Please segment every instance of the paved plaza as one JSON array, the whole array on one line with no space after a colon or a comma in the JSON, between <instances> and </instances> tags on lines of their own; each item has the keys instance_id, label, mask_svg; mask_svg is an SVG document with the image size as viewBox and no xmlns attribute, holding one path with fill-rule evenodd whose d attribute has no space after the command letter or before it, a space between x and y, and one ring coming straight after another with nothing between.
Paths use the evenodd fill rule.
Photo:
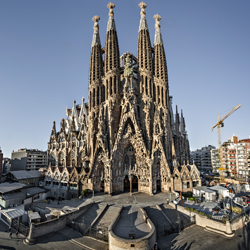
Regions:
<instances>
[{"instance_id":1,"label":"paved plaza","mask_svg":"<svg viewBox=\"0 0 250 250\"><path fill-rule=\"evenodd\" d=\"M95 195L94 200L98 207L104 207L107 203L115 210L119 207L124 206L120 221L115 228L115 233L121 237L128 238L129 233L135 233L138 237L143 236L148 232L147 226L140 215L139 208L142 207L153 207L157 204L163 204L170 198L169 194L160 193L153 196L140 193L135 193L132 195L126 193L117 195L111 196L105 194ZM161 238L157 241L161 249L178 250L221 249L236 249L240 250L249 249L249 228L248 226L236 232L235 236L231 240L215 233L209 232L198 226L193 225L178 233L171 234ZM2 222L0 222L0 249L61 249L86 249L90 250L97 249L108 249L108 243L87 236L83 236L78 232L68 227L49 235L39 238L35 246L29 245L25 245L23 241L25 237L20 234L17 240L14 229L12 240L8 236L8 227ZM61 209L66 206L71 206L75 207L85 205L93 201L92 195L85 200L77 200L74 202L57 204L56 202L51 204L43 203L35 203L42 207L48 207ZM105 217L105 221L108 222L114 218L114 214L111 213ZM171 199L175 198L172 194Z\"/></svg>"}]
</instances>

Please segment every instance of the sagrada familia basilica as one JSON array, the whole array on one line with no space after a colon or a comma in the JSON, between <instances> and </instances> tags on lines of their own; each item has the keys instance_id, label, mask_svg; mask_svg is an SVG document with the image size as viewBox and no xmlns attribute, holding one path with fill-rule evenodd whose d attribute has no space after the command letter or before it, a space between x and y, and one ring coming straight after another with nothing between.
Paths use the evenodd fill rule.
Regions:
<instances>
[{"instance_id":1,"label":"sagrada familia basilica","mask_svg":"<svg viewBox=\"0 0 250 250\"><path fill-rule=\"evenodd\" d=\"M138 5L141 9L137 49L137 56L128 52L121 55L120 52L113 10L115 6L112 2L108 4L109 14L106 37L105 48L101 45L99 33L98 16L93 16L94 28L90 59L88 95L89 99L88 104L82 97L82 103L78 105L74 100L73 109L66 109L67 118L61 120L60 131L56 131L56 126L54 121L50 138L48 143L49 167L45 177L44 187L51 190L51 196L57 199L66 199L80 196L82 190L87 189L106 192L110 194L129 191L147 192L152 195L156 192L183 191L191 191L193 187L201 184L200 175L195 165L189 164L190 154L189 143L183 113L179 114L177 108L174 116L169 90L167 66L160 26L161 18L158 14L154 16L155 22L155 29L154 44L152 48L145 12L146 5L143 1Z\"/></svg>"}]
</instances>

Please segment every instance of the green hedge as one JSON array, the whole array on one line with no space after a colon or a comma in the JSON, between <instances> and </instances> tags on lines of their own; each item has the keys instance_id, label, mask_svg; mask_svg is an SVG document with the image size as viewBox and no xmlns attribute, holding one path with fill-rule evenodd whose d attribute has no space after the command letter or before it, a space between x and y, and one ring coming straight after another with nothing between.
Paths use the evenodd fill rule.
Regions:
<instances>
[{"instance_id":1,"label":"green hedge","mask_svg":"<svg viewBox=\"0 0 250 250\"><path fill-rule=\"evenodd\" d=\"M197 210L191 207L185 207L186 210L191 211L204 216L208 216L206 217L210 219L211 217L211 215L205 213Z\"/></svg>"},{"instance_id":2,"label":"green hedge","mask_svg":"<svg viewBox=\"0 0 250 250\"><path fill-rule=\"evenodd\" d=\"M84 189L86 190L82 190L81 195L83 196L87 195L88 191L88 189Z\"/></svg>"}]
</instances>

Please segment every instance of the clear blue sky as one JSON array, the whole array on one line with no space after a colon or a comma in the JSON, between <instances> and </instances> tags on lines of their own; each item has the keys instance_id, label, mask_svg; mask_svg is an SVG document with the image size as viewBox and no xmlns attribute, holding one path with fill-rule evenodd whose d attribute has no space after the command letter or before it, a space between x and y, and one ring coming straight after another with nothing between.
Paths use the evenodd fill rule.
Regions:
<instances>
[{"instance_id":1,"label":"clear blue sky","mask_svg":"<svg viewBox=\"0 0 250 250\"><path fill-rule=\"evenodd\" d=\"M0 5L0 106L1 113L0 130L0 144L5 157L10 157L12 150L17 150L24 147L46 150L51 131L53 121L55 120L59 131L60 122L65 116L65 107L72 108L74 98L79 104L83 96L88 100L88 74L90 53L93 30L92 16L100 15L100 33L102 46L104 47L108 16L107 1L99 0L92 1L80 0L1 0ZM249 114L250 102L250 14L250 0L238 0L147 0L146 12L152 45L154 37L154 22L153 15L158 13L162 17L161 27L167 60L169 79L170 93L173 97L174 108L177 103L179 110L183 108L191 149L193 150L209 144L217 145L217 134L210 129L216 122L218 114L224 115L230 109L239 103L243 106L225 121L225 126L222 130L222 140L224 141L234 134L246 139L250 134L250 118ZM128 51L136 55L140 14L139 1L131 0L122 1L116 0L114 12L121 54Z\"/></svg>"}]
</instances>

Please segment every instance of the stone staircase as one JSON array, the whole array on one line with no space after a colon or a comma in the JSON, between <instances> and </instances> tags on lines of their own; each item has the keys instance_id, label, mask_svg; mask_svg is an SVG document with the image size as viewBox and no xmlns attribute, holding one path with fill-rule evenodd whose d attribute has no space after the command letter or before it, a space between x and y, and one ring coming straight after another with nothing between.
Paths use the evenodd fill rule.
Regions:
<instances>
[{"instance_id":1,"label":"stone staircase","mask_svg":"<svg viewBox=\"0 0 250 250\"><path fill-rule=\"evenodd\" d=\"M89 229L87 233L88 236L102 240L108 242L108 228L111 223L114 219L117 214L121 209L121 207L119 206L111 205L107 205L109 206L105 206L104 210L100 214L99 218L95 221Z\"/></svg>"},{"instance_id":2,"label":"stone staircase","mask_svg":"<svg viewBox=\"0 0 250 250\"><path fill-rule=\"evenodd\" d=\"M186 216L179 212L171 206L168 204L162 204L160 206L162 210L171 222L174 228L176 228L180 231L185 228L185 227L190 226L190 219Z\"/></svg>"},{"instance_id":3,"label":"stone staircase","mask_svg":"<svg viewBox=\"0 0 250 250\"><path fill-rule=\"evenodd\" d=\"M108 205L100 217L95 223L93 226L96 227L103 227L108 229L109 226L113 220L116 214L120 211L121 207L119 206L112 205Z\"/></svg>"},{"instance_id":4,"label":"stone staircase","mask_svg":"<svg viewBox=\"0 0 250 250\"><path fill-rule=\"evenodd\" d=\"M76 222L81 228L84 232L85 233L87 232L91 225L91 224L100 213L104 210L105 206L105 204L102 204L94 203L91 207L75 220Z\"/></svg>"},{"instance_id":5,"label":"stone staircase","mask_svg":"<svg viewBox=\"0 0 250 250\"><path fill-rule=\"evenodd\" d=\"M164 215L162 211L158 209L156 205L152 205L154 206L150 206L144 207L144 209L156 228L157 237L158 239L165 236L166 235L171 231L173 230L173 228L171 224Z\"/></svg>"}]
</instances>

